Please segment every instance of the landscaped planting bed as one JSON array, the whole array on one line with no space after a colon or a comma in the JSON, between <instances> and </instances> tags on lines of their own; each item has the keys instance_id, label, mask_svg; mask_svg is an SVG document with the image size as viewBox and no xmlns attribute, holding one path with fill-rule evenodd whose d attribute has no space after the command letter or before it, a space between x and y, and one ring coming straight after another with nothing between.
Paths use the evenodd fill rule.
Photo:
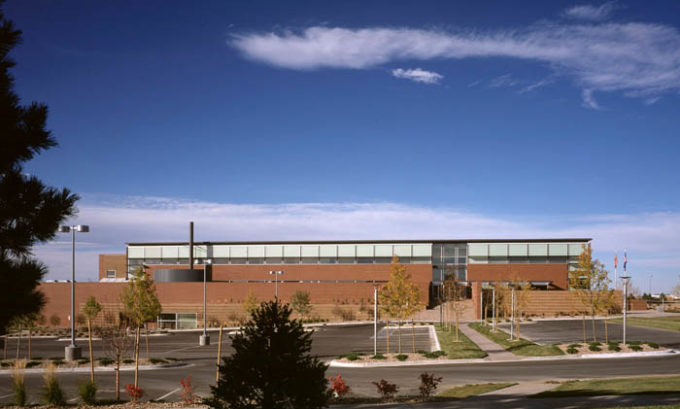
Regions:
<instances>
[{"instance_id":1,"label":"landscaped planting bed","mask_svg":"<svg viewBox=\"0 0 680 409\"><path fill-rule=\"evenodd\" d=\"M663 348L652 342L631 341L626 344L623 344L619 342L611 342L607 343L603 342L578 343L564 344L557 345L562 351L569 355L603 354L608 353L650 352L651 351L664 351L668 348Z\"/></svg>"}]
</instances>

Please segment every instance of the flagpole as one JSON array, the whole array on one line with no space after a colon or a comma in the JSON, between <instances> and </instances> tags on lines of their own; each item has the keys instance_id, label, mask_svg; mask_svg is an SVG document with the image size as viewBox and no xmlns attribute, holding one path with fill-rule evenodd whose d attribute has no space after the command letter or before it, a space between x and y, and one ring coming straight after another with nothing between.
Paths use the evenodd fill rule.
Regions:
<instances>
[{"instance_id":1,"label":"flagpole","mask_svg":"<svg viewBox=\"0 0 680 409\"><path fill-rule=\"evenodd\" d=\"M617 288L619 287L618 282L617 266L618 262L617 252L616 251L614 260L615 274L615 281L614 279L615 287Z\"/></svg>"}]
</instances>

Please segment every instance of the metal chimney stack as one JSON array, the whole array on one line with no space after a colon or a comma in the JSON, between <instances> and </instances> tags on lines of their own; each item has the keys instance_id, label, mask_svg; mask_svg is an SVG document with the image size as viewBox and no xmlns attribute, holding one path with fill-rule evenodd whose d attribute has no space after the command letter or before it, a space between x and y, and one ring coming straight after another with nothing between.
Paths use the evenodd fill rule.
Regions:
<instances>
[{"instance_id":1,"label":"metal chimney stack","mask_svg":"<svg viewBox=\"0 0 680 409\"><path fill-rule=\"evenodd\" d=\"M192 220L190 223L190 228L189 249L189 269L193 271L194 265L194 250L193 252L194 246L194 223Z\"/></svg>"}]
</instances>

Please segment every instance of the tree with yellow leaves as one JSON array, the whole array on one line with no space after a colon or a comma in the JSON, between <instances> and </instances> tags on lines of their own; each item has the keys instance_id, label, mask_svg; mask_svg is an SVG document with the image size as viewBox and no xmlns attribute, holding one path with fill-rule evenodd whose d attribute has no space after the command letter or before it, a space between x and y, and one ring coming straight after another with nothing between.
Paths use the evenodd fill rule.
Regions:
<instances>
[{"instance_id":1,"label":"tree with yellow leaves","mask_svg":"<svg viewBox=\"0 0 680 409\"><path fill-rule=\"evenodd\" d=\"M592 321L593 341L596 341L595 324L595 316L606 307L611 296L610 295L608 272L604 269L604 265L596 259L592 260L592 249L590 245L583 244L576 269L569 273L569 287L577 297L580 302L584 307L584 311L590 314Z\"/></svg>"},{"instance_id":2,"label":"tree with yellow leaves","mask_svg":"<svg viewBox=\"0 0 680 409\"><path fill-rule=\"evenodd\" d=\"M390 281L382 287L379 296L379 302L382 310L387 316L398 319L398 352L401 353L401 328L403 321L410 317L422 308L422 303L420 299L420 293L417 287L412 283L410 274L407 273L405 266L400 263L398 257L394 256L392 261ZM387 330L389 334L389 326Z\"/></svg>"}]
</instances>

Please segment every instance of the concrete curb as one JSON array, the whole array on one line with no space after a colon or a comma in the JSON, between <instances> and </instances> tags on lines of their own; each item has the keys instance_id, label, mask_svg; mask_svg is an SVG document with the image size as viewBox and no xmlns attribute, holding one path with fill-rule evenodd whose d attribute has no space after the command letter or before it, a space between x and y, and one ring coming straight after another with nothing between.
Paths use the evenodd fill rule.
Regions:
<instances>
[{"instance_id":1,"label":"concrete curb","mask_svg":"<svg viewBox=\"0 0 680 409\"><path fill-rule=\"evenodd\" d=\"M385 367L421 366L434 365L449 365L479 363L512 363L530 361L556 361L567 360L592 359L640 358L658 356L676 355L679 351L672 350L643 352L592 354L557 356L533 357L527 357L515 359L504 360L472 359L461 359L453 360L449 359L443 360L428 360L388 362L347 362L336 360L331 360L328 367L341 368L362 368Z\"/></svg>"},{"instance_id":2,"label":"concrete curb","mask_svg":"<svg viewBox=\"0 0 680 409\"><path fill-rule=\"evenodd\" d=\"M183 363L171 363L173 364L155 365L143 365L139 366L139 371L158 370L181 367L187 366L191 366L191 364ZM73 368L55 368L55 373L89 373L90 369L89 367L77 367ZM31 368L22 370L23 374L39 374L45 372L45 368ZM95 372L115 372L115 368L112 366L108 367L95 367ZM134 371L135 367L132 365L124 365L126 366L121 366L120 371ZM0 370L0 375L10 374L14 371L10 369L11 370Z\"/></svg>"}]
</instances>

